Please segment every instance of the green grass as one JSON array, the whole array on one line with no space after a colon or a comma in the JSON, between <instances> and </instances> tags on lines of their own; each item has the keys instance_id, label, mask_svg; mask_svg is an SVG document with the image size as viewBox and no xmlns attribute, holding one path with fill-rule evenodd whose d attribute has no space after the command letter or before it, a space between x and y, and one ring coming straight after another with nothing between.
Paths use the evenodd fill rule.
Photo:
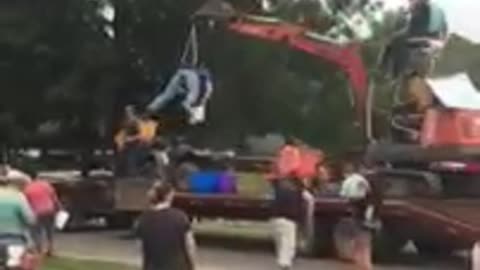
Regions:
<instances>
[{"instance_id":1,"label":"green grass","mask_svg":"<svg viewBox=\"0 0 480 270\"><path fill-rule=\"evenodd\" d=\"M269 239L271 234L270 229L270 225L265 222L241 221L222 221L219 220L215 221L203 221L197 224L195 224L194 229L196 235L207 236L230 237L237 239Z\"/></svg>"},{"instance_id":2,"label":"green grass","mask_svg":"<svg viewBox=\"0 0 480 270\"><path fill-rule=\"evenodd\" d=\"M65 258L54 258L48 260L42 268L42 270L137 270L136 268L119 264L99 262L94 261L82 260L71 259Z\"/></svg>"}]
</instances>

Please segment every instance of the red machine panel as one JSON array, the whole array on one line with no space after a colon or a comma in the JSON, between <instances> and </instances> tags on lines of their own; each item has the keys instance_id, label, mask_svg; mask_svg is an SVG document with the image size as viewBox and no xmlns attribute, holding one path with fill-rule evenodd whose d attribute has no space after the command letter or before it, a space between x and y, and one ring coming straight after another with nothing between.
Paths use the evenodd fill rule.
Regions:
<instances>
[{"instance_id":1,"label":"red machine panel","mask_svg":"<svg viewBox=\"0 0 480 270\"><path fill-rule=\"evenodd\" d=\"M460 110L430 109L426 114L424 120L422 132L421 142L423 146L480 146L480 111L466 110Z\"/></svg>"}]
</instances>

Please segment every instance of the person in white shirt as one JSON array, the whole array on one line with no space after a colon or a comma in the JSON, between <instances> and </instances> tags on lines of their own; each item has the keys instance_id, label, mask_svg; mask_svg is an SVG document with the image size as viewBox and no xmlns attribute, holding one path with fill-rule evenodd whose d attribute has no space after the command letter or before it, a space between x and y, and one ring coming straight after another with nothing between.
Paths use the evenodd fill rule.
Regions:
<instances>
[{"instance_id":1,"label":"person in white shirt","mask_svg":"<svg viewBox=\"0 0 480 270\"><path fill-rule=\"evenodd\" d=\"M340 195L343 197L353 201L361 200L365 199L370 189L370 185L366 178L362 175L354 171L354 166L350 164L345 166L347 172L343 175L345 175L345 179L342 184Z\"/></svg>"},{"instance_id":2,"label":"person in white shirt","mask_svg":"<svg viewBox=\"0 0 480 270\"><path fill-rule=\"evenodd\" d=\"M373 205L368 204L368 197L371 191L371 187L369 182L363 175L359 173L359 166L354 162L344 162L343 169L345 179L342 185L340 193L341 197L348 199L351 204L353 212L353 217L357 226L357 232L353 240L354 246L352 257L354 263L358 269L367 270L373 269L371 254L371 239L370 230L365 225L365 221L369 219L368 215L373 216Z\"/></svg>"},{"instance_id":3,"label":"person in white shirt","mask_svg":"<svg viewBox=\"0 0 480 270\"><path fill-rule=\"evenodd\" d=\"M472 270L480 270L480 241L474 245L474 247L472 253Z\"/></svg>"}]
</instances>

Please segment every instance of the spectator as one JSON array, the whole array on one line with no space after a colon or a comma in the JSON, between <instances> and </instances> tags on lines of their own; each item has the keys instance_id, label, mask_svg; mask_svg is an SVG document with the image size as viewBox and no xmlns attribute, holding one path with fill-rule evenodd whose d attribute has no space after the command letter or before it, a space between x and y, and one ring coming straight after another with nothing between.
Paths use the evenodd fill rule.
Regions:
<instances>
[{"instance_id":1,"label":"spectator","mask_svg":"<svg viewBox=\"0 0 480 270\"><path fill-rule=\"evenodd\" d=\"M373 268L371 258L371 242L370 229L365 226L366 221L370 221L373 214L372 208L373 206L368 203L368 198L371 188L367 179L359 173L359 166L354 162L350 161L344 163L343 170L345 179L342 185L340 193L342 197L348 199L351 205L356 226L356 232L354 240L353 260L357 267L362 270L370 270Z\"/></svg>"},{"instance_id":2,"label":"spectator","mask_svg":"<svg viewBox=\"0 0 480 270\"><path fill-rule=\"evenodd\" d=\"M56 213L60 210L61 206L56 192L52 185L46 181L39 179L36 173L32 173L31 177L33 181L25 186L24 193L37 219L37 223L33 229L33 236L36 247L41 253L50 256L53 254L54 242L54 222Z\"/></svg>"},{"instance_id":3,"label":"spectator","mask_svg":"<svg viewBox=\"0 0 480 270\"><path fill-rule=\"evenodd\" d=\"M157 137L153 142L151 151L150 155L153 162L153 177L161 179L168 179L168 167L170 163L170 159L168 153L168 145L166 141L161 137Z\"/></svg>"},{"instance_id":4,"label":"spectator","mask_svg":"<svg viewBox=\"0 0 480 270\"><path fill-rule=\"evenodd\" d=\"M284 146L279 150L274 166L274 173L277 179L293 177L298 177L298 172L301 166L302 159L300 146L301 142L297 138L293 137L289 137L286 142Z\"/></svg>"},{"instance_id":5,"label":"spectator","mask_svg":"<svg viewBox=\"0 0 480 270\"><path fill-rule=\"evenodd\" d=\"M477 242L474 246L472 253L472 270L480 270L480 242Z\"/></svg>"},{"instance_id":6,"label":"spectator","mask_svg":"<svg viewBox=\"0 0 480 270\"><path fill-rule=\"evenodd\" d=\"M10 183L17 187L22 188L31 181L31 180L30 176L23 172L17 169L13 168L8 164L7 163L4 163L0 164L0 176L3 176L9 179Z\"/></svg>"},{"instance_id":7,"label":"spectator","mask_svg":"<svg viewBox=\"0 0 480 270\"><path fill-rule=\"evenodd\" d=\"M333 168L329 167L326 163L322 163L317 166L317 194L319 196L338 197L340 193L340 185L338 179L335 179L333 172Z\"/></svg>"},{"instance_id":8,"label":"spectator","mask_svg":"<svg viewBox=\"0 0 480 270\"><path fill-rule=\"evenodd\" d=\"M302 212L302 205L303 201L302 194L303 189L300 181L294 179L282 178L273 182L274 192L275 194L273 204L273 215L272 224L277 256L277 262L280 268L283 270L291 269L296 253L298 224L303 217Z\"/></svg>"},{"instance_id":9,"label":"spectator","mask_svg":"<svg viewBox=\"0 0 480 270\"><path fill-rule=\"evenodd\" d=\"M177 209L170 207L174 196L174 190L171 184L166 181L158 181L153 186L148 194L151 200L152 205L150 209L146 210L140 218L137 227L137 233L142 243L143 265L143 270L191 270L195 268L195 243L189 220L185 213Z\"/></svg>"},{"instance_id":10,"label":"spectator","mask_svg":"<svg viewBox=\"0 0 480 270\"><path fill-rule=\"evenodd\" d=\"M9 186L8 178L4 176L0 176L0 235L17 236L28 239L29 239L29 227L35 224L35 217L24 195L16 189Z\"/></svg>"}]
</instances>

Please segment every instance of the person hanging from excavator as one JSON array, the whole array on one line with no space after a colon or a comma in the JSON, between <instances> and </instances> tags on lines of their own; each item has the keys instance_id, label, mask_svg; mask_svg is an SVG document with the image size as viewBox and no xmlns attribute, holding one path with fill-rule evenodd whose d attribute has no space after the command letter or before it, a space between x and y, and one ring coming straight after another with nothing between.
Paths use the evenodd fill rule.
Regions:
<instances>
[{"instance_id":1,"label":"person hanging from excavator","mask_svg":"<svg viewBox=\"0 0 480 270\"><path fill-rule=\"evenodd\" d=\"M448 24L446 15L443 9L432 0L409 0L409 9L405 15L407 23L407 26L393 35L393 39L387 47L384 55L382 61L383 68L391 74L393 78L398 78L404 75L408 76L410 74L405 74L411 66L415 64L410 61L415 60L419 60L411 58L413 50L424 48L431 52L426 61L432 61L431 57L442 49L446 42L448 35Z\"/></svg>"},{"instance_id":2,"label":"person hanging from excavator","mask_svg":"<svg viewBox=\"0 0 480 270\"><path fill-rule=\"evenodd\" d=\"M182 108L187 114L188 119L188 123L194 125L205 121L206 105L210 98L213 91L212 77L209 71L204 67L193 67L184 65L178 69L164 90L151 101L147 108L148 111L153 112L157 112L162 110L171 103L174 106Z\"/></svg>"}]
</instances>

